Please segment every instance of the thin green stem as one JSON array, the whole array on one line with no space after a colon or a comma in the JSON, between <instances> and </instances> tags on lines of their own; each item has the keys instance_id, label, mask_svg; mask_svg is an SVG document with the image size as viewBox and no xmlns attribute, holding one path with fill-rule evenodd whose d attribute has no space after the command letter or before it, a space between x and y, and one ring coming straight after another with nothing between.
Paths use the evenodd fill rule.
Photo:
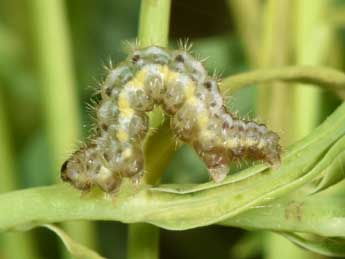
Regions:
<instances>
[{"instance_id":1,"label":"thin green stem","mask_svg":"<svg viewBox=\"0 0 345 259\"><path fill-rule=\"evenodd\" d=\"M158 184L162 175L170 160L172 155L177 147L176 140L172 134L169 120L166 120L163 124L153 136L148 138L146 142L144 151L146 155L146 160L145 169L146 173L144 177L145 177L145 182L151 184Z\"/></svg>"},{"instance_id":2,"label":"thin green stem","mask_svg":"<svg viewBox=\"0 0 345 259\"><path fill-rule=\"evenodd\" d=\"M150 45L157 45L166 47L168 44L170 15L171 0L142 0L141 4L139 28L139 42L142 47ZM164 169L169 161L174 149L170 143L173 138L170 130L165 122L156 132L150 132L145 141L145 175L144 182L152 184L158 182L162 174ZM132 224L129 226L128 253L128 259L145 258L159 258L159 228L145 224ZM153 127L156 122L164 119L161 111L157 109L150 113L150 126ZM163 148L164 152L161 152Z\"/></svg>"},{"instance_id":3,"label":"thin green stem","mask_svg":"<svg viewBox=\"0 0 345 259\"><path fill-rule=\"evenodd\" d=\"M80 128L81 122L78 107L79 107L75 84L74 71L70 46L70 40L68 34L64 7L63 1L59 0L47 1L34 0L30 2L32 9L32 18L34 22L34 34L36 42L39 70L42 88L42 95L45 109L49 138L52 145L55 168L58 168L71 150L76 140L81 136ZM55 173L55 178L59 179L59 174Z\"/></svg>"},{"instance_id":4,"label":"thin green stem","mask_svg":"<svg viewBox=\"0 0 345 259\"><path fill-rule=\"evenodd\" d=\"M279 67L290 65L290 56L292 48L292 32L291 27L293 12L291 1L285 0L270 0L266 2L263 29L263 37L261 53L259 65L260 68ZM272 130L279 132L285 129L289 129L292 124L290 123L291 119L287 107L293 104L293 93L294 89L287 85L281 82L275 82L264 88L262 87L258 88L257 107L257 113ZM281 136L281 143L284 145L291 143L291 131L285 131Z\"/></svg>"},{"instance_id":5,"label":"thin green stem","mask_svg":"<svg viewBox=\"0 0 345 259\"><path fill-rule=\"evenodd\" d=\"M329 9L330 3L322 0L308 1L301 1L295 0L294 2L296 11L295 14L296 19L295 20L295 45L296 63L299 65L322 65L329 54L330 44L334 38L333 34L333 30L324 17L325 11ZM320 123L322 111L323 103L322 91L319 89L314 89L304 85L299 85L295 92L294 119L293 123L295 126L295 139L299 139L308 134L314 127ZM319 42L315 47L315 41Z\"/></svg>"},{"instance_id":6,"label":"thin green stem","mask_svg":"<svg viewBox=\"0 0 345 259\"><path fill-rule=\"evenodd\" d=\"M170 143L174 140L172 134L168 127L168 123L164 121L164 117L160 109L157 109L150 113L150 127L154 128L154 131L151 131L145 141L145 155L146 167L145 182L151 184L157 183L162 175L164 169L167 165L174 150L174 146ZM165 47L168 46L170 13L171 0L143 0L141 4L139 30L138 32L140 45L143 47L151 45L157 45ZM164 149L164 152L157 153L155 151ZM158 122L158 130L157 127L157 121L162 122L160 126ZM155 162L158 160L162 161L159 163ZM157 155L161 158L160 160Z\"/></svg>"},{"instance_id":7,"label":"thin green stem","mask_svg":"<svg viewBox=\"0 0 345 259\"><path fill-rule=\"evenodd\" d=\"M260 1L256 0L228 0L228 4L230 8L231 13L235 20L235 24L244 44L246 54L250 64L255 67L259 64L260 43L261 45L260 38L261 35L260 30L260 22L261 5Z\"/></svg>"},{"instance_id":8,"label":"thin green stem","mask_svg":"<svg viewBox=\"0 0 345 259\"><path fill-rule=\"evenodd\" d=\"M1 170L0 179L0 191L1 193L9 191L16 189L16 184L14 162L10 142L10 138L8 128L7 130L8 125L8 121L6 117L5 109L4 104L4 99L0 88L0 143L1 141L0 150L0 172Z\"/></svg>"},{"instance_id":9,"label":"thin green stem","mask_svg":"<svg viewBox=\"0 0 345 259\"><path fill-rule=\"evenodd\" d=\"M17 184L17 180L15 178L15 165L10 143L11 137L8 128L8 121L5 115L4 98L3 99L1 88L0 91L0 158L0 193L4 193L16 189ZM30 233L11 233L3 236L2 243L3 248L1 249L2 253L6 258L11 259L24 258L33 259L37 258L33 245L33 241Z\"/></svg>"},{"instance_id":10,"label":"thin green stem","mask_svg":"<svg viewBox=\"0 0 345 259\"><path fill-rule=\"evenodd\" d=\"M59 182L59 167L70 151L73 146L81 135L80 130L81 121L78 112L78 100L76 94L75 80L73 72L72 56L67 26L67 19L65 15L64 4L62 0L43 1L39 0L31 0L30 4L32 11L32 18L34 25L34 37L36 41L39 70L41 81L45 115L47 123L47 130L52 149L55 170L54 175L55 179ZM67 227L69 232L74 238L91 247L95 247L95 238L93 226L90 223L84 222L76 223L68 223Z\"/></svg>"},{"instance_id":11,"label":"thin green stem","mask_svg":"<svg viewBox=\"0 0 345 259\"><path fill-rule=\"evenodd\" d=\"M263 84L263 87L266 87L268 83L280 81L290 83L294 83L298 82L318 86L324 87L325 89L333 91L341 97L345 97L345 74L335 69L323 67L311 66L286 66L288 67L272 68L260 69L231 76L224 79L219 89L226 95L230 95L234 92L246 86L258 84Z\"/></svg>"}]
</instances>

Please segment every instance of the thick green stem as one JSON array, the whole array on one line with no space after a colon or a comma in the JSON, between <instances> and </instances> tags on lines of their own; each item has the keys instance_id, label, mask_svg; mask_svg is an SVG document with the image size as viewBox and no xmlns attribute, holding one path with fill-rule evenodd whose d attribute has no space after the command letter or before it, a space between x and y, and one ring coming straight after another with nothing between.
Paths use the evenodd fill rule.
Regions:
<instances>
[{"instance_id":1,"label":"thick green stem","mask_svg":"<svg viewBox=\"0 0 345 259\"><path fill-rule=\"evenodd\" d=\"M129 228L129 232L130 240L128 247L128 258L132 258L149 259L159 258L159 228L145 223L136 223Z\"/></svg>"},{"instance_id":2,"label":"thick green stem","mask_svg":"<svg viewBox=\"0 0 345 259\"><path fill-rule=\"evenodd\" d=\"M39 71L41 79L42 93L44 104L45 117L47 122L47 130L52 149L55 171L53 172L56 180L59 181L59 169L60 165L69 153L80 136L80 128L81 122L78 109L78 100L76 94L75 80L73 72L72 55L70 47L70 40L68 34L66 13L64 9L64 4L62 0L43 1L39 0L32 0L30 3L32 11L32 18L34 25L34 34L37 46L36 50L38 58ZM74 238L91 247L95 247L95 237L92 223L82 222L80 223L68 223L68 231Z\"/></svg>"},{"instance_id":3,"label":"thick green stem","mask_svg":"<svg viewBox=\"0 0 345 259\"><path fill-rule=\"evenodd\" d=\"M141 46L155 45L164 46L168 45L169 24L170 18L170 14L171 0L142 0L141 3L140 17L139 30L139 42Z\"/></svg>"},{"instance_id":4,"label":"thick green stem","mask_svg":"<svg viewBox=\"0 0 345 259\"><path fill-rule=\"evenodd\" d=\"M170 15L171 0L142 0L141 5L138 37L139 43L142 47L150 45L157 45L166 47L168 44ZM173 138L168 126L165 122L156 132L150 132L145 141L145 169L146 173L144 179L145 183L153 184L159 181L164 169L169 161L174 150L171 144ZM152 259L159 258L159 228L145 224L132 224L129 226L128 255L128 259L144 258L148 258ZM150 113L150 127L157 127L156 122L164 119L161 110L157 109ZM156 153L163 150L164 152Z\"/></svg>"},{"instance_id":5,"label":"thick green stem","mask_svg":"<svg viewBox=\"0 0 345 259\"><path fill-rule=\"evenodd\" d=\"M291 63L292 52L293 48L293 30L291 30L294 16L294 9L291 1L287 0L270 0L266 2L265 15L265 20L263 34L262 53L259 66L263 68L287 66ZM295 100L294 94L295 87L278 81L270 83L268 87L258 89L257 113L269 126L273 130L280 133L281 143L284 147L294 142L294 131L292 127L295 115L289 110L294 106ZM277 237L273 234L267 233L264 245L265 257L267 259L276 258L278 250L287 252L280 254L280 258L290 258L290 254L299 255L299 258L304 258L301 250L291 245L284 239Z\"/></svg>"}]
</instances>

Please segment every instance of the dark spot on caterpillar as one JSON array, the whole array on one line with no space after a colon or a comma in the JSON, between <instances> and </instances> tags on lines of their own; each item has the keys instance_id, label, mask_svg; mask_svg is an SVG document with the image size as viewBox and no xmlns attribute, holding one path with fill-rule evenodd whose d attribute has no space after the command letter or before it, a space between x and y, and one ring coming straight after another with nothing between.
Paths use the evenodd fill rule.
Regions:
<instances>
[{"instance_id":1,"label":"dark spot on caterpillar","mask_svg":"<svg viewBox=\"0 0 345 259\"><path fill-rule=\"evenodd\" d=\"M98 174L100 171L101 167L102 166L98 165L97 166L95 169L95 173Z\"/></svg>"},{"instance_id":2,"label":"dark spot on caterpillar","mask_svg":"<svg viewBox=\"0 0 345 259\"><path fill-rule=\"evenodd\" d=\"M133 63L137 63L140 59L141 58L139 54L135 54L134 56L133 54L132 61Z\"/></svg>"},{"instance_id":3,"label":"dark spot on caterpillar","mask_svg":"<svg viewBox=\"0 0 345 259\"><path fill-rule=\"evenodd\" d=\"M103 155L104 159L108 162L110 161L110 158L108 153L104 153Z\"/></svg>"},{"instance_id":4,"label":"dark spot on caterpillar","mask_svg":"<svg viewBox=\"0 0 345 259\"><path fill-rule=\"evenodd\" d=\"M108 125L104 123L102 125L101 123L101 128L105 131L109 130L108 129Z\"/></svg>"},{"instance_id":5,"label":"dark spot on caterpillar","mask_svg":"<svg viewBox=\"0 0 345 259\"><path fill-rule=\"evenodd\" d=\"M90 162L89 160L86 164L86 170L90 170L91 166L90 168Z\"/></svg>"},{"instance_id":6,"label":"dark spot on caterpillar","mask_svg":"<svg viewBox=\"0 0 345 259\"><path fill-rule=\"evenodd\" d=\"M210 81L206 81L204 84L206 88L206 89L210 90L212 86L212 83Z\"/></svg>"},{"instance_id":7,"label":"dark spot on caterpillar","mask_svg":"<svg viewBox=\"0 0 345 259\"><path fill-rule=\"evenodd\" d=\"M184 57L180 54L178 54L175 58L175 59L177 62L181 62L181 63L185 62L185 61Z\"/></svg>"},{"instance_id":8,"label":"dark spot on caterpillar","mask_svg":"<svg viewBox=\"0 0 345 259\"><path fill-rule=\"evenodd\" d=\"M89 146L91 148L96 148L98 146L94 143L90 143Z\"/></svg>"},{"instance_id":9,"label":"dark spot on caterpillar","mask_svg":"<svg viewBox=\"0 0 345 259\"><path fill-rule=\"evenodd\" d=\"M105 89L105 92L108 97L110 97L111 96L112 88L109 87Z\"/></svg>"}]
</instances>

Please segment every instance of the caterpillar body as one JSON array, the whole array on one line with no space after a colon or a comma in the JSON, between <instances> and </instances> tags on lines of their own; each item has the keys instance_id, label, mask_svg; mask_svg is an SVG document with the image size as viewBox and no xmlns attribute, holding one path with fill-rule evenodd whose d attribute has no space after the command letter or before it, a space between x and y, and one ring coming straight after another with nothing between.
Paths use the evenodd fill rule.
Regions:
<instances>
[{"instance_id":1,"label":"caterpillar body","mask_svg":"<svg viewBox=\"0 0 345 259\"><path fill-rule=\"evenodd\" d=\"M280 163L281 148L279 144L279 136L268 129L265 125L237 118L227 110L224 105L223 98L218 88L218 80L208 75L201 62L184 50L169 50L156 46L134 50L125 62L110 70L100 90L101 100L95 107L97 120L96 132L89 142L77 151L61 166L61 178L82 190L89 190L92 186L96 185L106 192L112 192L117 189L123 177L139 179L144 169L143 140L148 130L148 121L147 112L151 111L155 105L161 105L165 113L171 117L171 127L177 138L193 147L205 163L213 180L219 182L225 177L229 170L229 163L234 160L240 159L263 160L274 166Z\"/></svg>"}]
</instances>

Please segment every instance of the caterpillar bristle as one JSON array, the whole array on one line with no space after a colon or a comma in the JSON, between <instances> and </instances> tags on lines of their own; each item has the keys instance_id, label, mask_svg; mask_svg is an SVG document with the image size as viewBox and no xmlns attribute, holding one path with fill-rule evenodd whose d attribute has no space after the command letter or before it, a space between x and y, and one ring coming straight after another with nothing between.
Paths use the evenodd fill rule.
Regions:
<instances>
[{"instance_id":1,"label":"caterpillar bristle","mask_svg":"<svg viewBox=\"0 0 345 259\"><path fill-rule=\"evenodd\" d=\"M178 40L178 48L184 50L182 51L190 52L191 52L191 51L193 47L193 45L191 41L187 38L183 39Z\"/></svg>"},{"instance_id":2,"label":"caterpillar bristle","mask_svg":"<svg viewBox=\"0 0 345 259\"><path fill-rule=\"evenodd\" d=\"M214 69L212 74L212 78L217 81L217 82L219 86L222 82L222 75L223 73L219 71L216 70L218 69Z\"/></svg>"},{"instance_id":3,"label":"caterpillar bristle","mask_svg":"<svg viewBox=\"0 0 345 259\"><path fill-rule=\"evenodd\" d=\"M127 40L122 42L122 49L124 52L125 53L130 54L139 49L140 49L140 44L141 46L139 39L136 38L134 41L131 41Z\"/></svg>"},{"instance_id":4,"label":"caterpillar bristle","mask_svg":"<svg viewBox=\"0 0 345 259\"><path fill-rule=\"evenodd\" d=\"M206 64L206 63L209 59L211 57L207 56L207 57L202 56L198 56L197 58L202 64Z\"/></svg>"}]
</instances>

